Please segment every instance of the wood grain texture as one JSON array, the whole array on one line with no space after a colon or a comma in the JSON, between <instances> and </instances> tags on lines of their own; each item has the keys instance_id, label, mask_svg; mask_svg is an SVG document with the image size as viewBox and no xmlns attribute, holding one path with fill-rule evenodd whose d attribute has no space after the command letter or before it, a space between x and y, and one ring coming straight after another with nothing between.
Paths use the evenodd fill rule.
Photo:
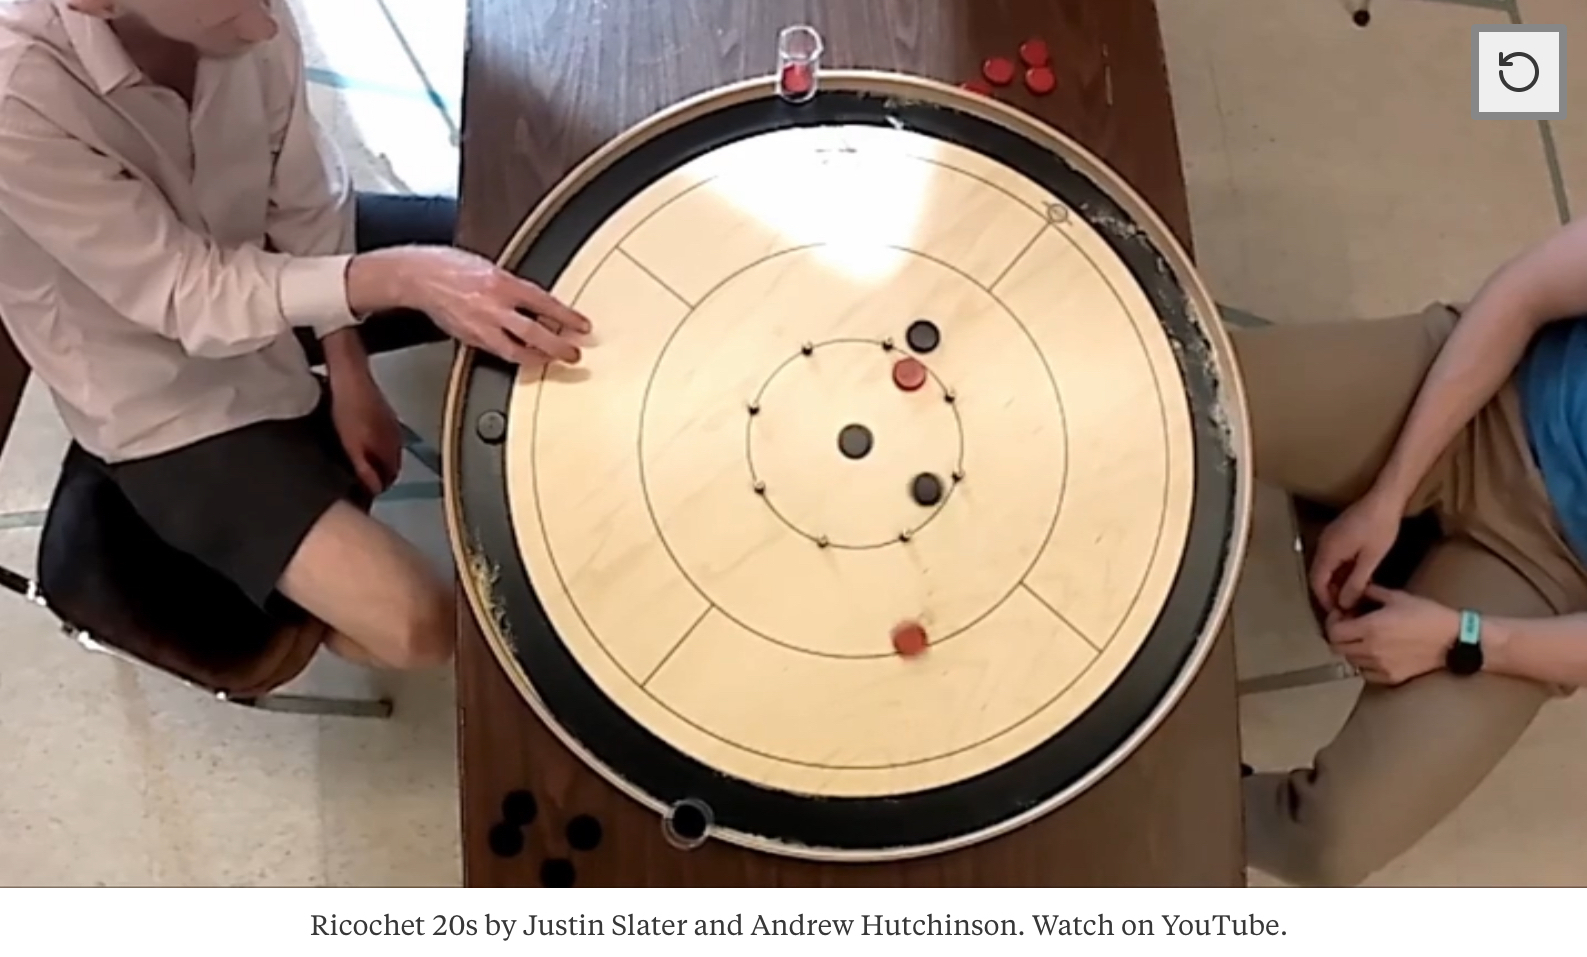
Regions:
<instances>
[{"instance_id":1,"label":"wood grain texture","mask_svg":"<svg viewBox=\"0 0 1587 957\"><path fill-rule=\"evenodd\" d=\"M1156 15L1152 0L658 0L472 0L466 80L460 243L494 257L538 199L583 157L639 120L687 96L774 68L776 32L792 22L811 22L827 41L826 65L894 69L958 83L974 77L988 55L1016 56L1019 42L1038 34L1051 45L1059 87L1050 97L1033 98L1017 85L999 96L1046 120L1094 150L1152 203L1189 248L1187 208ZM1244 883L1232 642L1225 635L1188 694L1153 738L1109 778L1060 812L1003 839L966 851L903 864L844 866L795 863L713 844L685 854L662 842L657 818L626 799L570 756L531 714L464 613L458 666L466 884L498 886L537 885L546 857L571 857L580 885L722 886L779 884L914 885L1228 886ZM508 790L532 789L540 809L521 854L499 858L487 841ZM563 828L577 814L595 814L605 838L594 852L571 852Z\"/></svg>"},{"instance_id":2,"label":"wood grain texture","mask_svg":"<svg viewBox=\"0 0 1587 957\"><path fill-rule=\"evenodd\" d=\"M824 34L827 66L896 69L953 83L975 78L987 56L1017 57L1018 44L1032 35L1048 40L1059 82L1051 96L1033 98L1017 83L999 96L1052 123L1098 153L1151 202L1188 248L1191 238L1178 144L1154 4L1147 0L740 0L617 0L597 5L577 0L472 0L465 84L461 238L474 249L495 255L537 200L585 155L649 114L723 83L775 70L775 32L793 22L813 23Z\"/></svg>"}]
</instances>

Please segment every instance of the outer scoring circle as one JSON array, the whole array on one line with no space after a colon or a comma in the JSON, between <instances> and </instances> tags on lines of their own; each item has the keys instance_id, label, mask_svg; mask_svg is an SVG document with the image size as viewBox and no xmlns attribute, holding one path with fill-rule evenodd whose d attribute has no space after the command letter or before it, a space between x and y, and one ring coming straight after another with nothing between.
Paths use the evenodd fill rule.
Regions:
<instances>
[{"instance_id":1,"label":"outer scoring circle","mask_svg":"<svg viewBox=\"0 0 1587 957\"><path fill-rule=\"evenodd\" d=\"M518 551L539 596L527 606L513 570L470 596L504 634L510 672L568 744L633 795L664 803L696 797L710 806L721 837L800 856L906 856L992 833L1069 794L1157 712L1223 610L1244 516L1242 473L1232 469L1221 393L1194 318L1171 298L1187 266L1166 263L1110 195L1022 138L968 114L830 90L797 111L751 98L703 112L639 150L667 175L638 180L580 234L564 229L607 201L579 193L528 250L523 271L605 322L584 382L523 375L510 402L490 364L466 363L462 412L509 411L509 438L493 453L460 446L451 481L475 488L478 456L500 455ZM1053 531L992 611L916 661L759 642L698 589L677 587L689 561L721 577L771 549L811 545L761 509L763 529L728 514L710 556L703 521L673 519L721 496L733 470L713 465L722 408L743 416L743 402L699 401L735 354L731 335L690 361L707 389L675 381L670 406L628 405L627 384L666 374L639 344L680 330L722 275L802 246L830 244L836 223L855 286L894 290L900 254L949 263L1022 320L1061 395L1048 421L1035 414L965 431L967 487L955 490L928 531L901 548L821 552L837 563L868 554L908 554L929 536L984 552L964 562L958 598L988 604L989 580L1010 571L1008 543L1030 522L1033 477L1062 475ZM918 588L926 562L900 584L826 604L862 610L824 641L866 640L854 622L913 603L930 628L935 590ZM985 325L947 310L932 365L961 356L963 382L988 347L962 348ZM516 561L488 520L498 498L468 494L463 536L499 560ZM680 234L662 209L694 196L688 220L711 254L667 258ZM977 498L978 457L1025 479L1023 493ZM695 535L694 552L681 562L631 532L648 524ZM1006 370L988 375L990 401L1037 393ZM620 434L625 421L630 441L621 459L602 440L552 442L549 436ZM891 329L862 332L898 336L925 309L908 302ZM616 185L638 173L639 157L600 176ZM763 608L798 587L762 581ZM796 172L800 190L744 170ZM748 473L741 417L737 424L739 492ZM805 313L828 318L853 312L824 301ZM649 495L653 524L623 511ZM833 282L799 284L828 301ZM863 568L828 580L865 582ZM760 306L756 315L800 316Z\"/></svg>"}]
</instances>

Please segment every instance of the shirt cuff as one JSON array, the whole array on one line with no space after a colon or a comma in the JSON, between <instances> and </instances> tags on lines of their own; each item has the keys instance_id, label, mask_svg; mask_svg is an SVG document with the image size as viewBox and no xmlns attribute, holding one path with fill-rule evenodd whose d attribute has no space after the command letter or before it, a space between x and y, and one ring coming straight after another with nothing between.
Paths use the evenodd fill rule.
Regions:
<instances>
[{"instance_id":1,"label":"shirt cuff","mask_svg":"<svg viewBox=\"0 0 1587 957\"><path fill-rule=\"evenodd\" d=\"M290 327L312 327L320 338L357 324L358 320L348 305L347 274L352 255L296 258L289 261L283 267L278 280L278 299L282 314Z\"/></svg>"}]
</instances>

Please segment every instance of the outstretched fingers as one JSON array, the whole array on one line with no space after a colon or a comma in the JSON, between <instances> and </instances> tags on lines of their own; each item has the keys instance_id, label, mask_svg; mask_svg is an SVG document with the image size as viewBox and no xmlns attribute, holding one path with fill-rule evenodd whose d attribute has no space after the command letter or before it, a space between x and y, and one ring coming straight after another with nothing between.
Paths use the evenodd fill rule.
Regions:
<instances>
[{"instance_id":1,"label":"outstretched fingers","mask_svg":"<svg viewBox=\"0 0 1587 957\"><path fill-rule=\"evenodd\" d=\"M555 324L562 333L589 334L592 330L592 324L588 318L565 304L536 284L513 275L512 280L520 308L542 319Z\"/></svg>"}]
</instances>

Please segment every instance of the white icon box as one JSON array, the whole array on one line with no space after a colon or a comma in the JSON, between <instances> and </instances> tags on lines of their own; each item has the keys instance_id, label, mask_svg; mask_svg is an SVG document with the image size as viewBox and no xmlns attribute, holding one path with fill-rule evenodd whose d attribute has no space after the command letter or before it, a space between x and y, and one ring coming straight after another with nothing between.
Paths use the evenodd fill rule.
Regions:
<instances>
[{"instance_id":1,"label":"white icon box","mask_svg":"<svg viewBox=\"0 0 1587 957\"><path fill-rule=\"evenodd\" d=\"M1476 118L1535 119L1563 119L1566 106L1566 57L1565 28L1560 25L1515 24L1511 25L1479 25L1472 28L1472 79L1473 113Z\"/></svg>"}]
</instances>

